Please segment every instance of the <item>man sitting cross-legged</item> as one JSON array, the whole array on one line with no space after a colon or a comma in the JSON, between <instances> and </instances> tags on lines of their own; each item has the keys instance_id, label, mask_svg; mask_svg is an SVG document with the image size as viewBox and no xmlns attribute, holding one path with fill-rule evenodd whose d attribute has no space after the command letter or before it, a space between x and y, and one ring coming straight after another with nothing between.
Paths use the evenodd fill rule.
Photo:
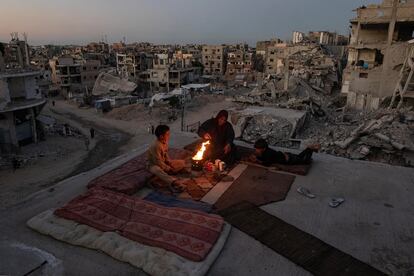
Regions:
<instances>
[{"instance_id":1,"label":"man sitting cross-legged","mask_svg":"<svg viewBox=\"0 0 414 276\"><path fill-rule=\"evenodd\" d=\"M252 161L261 164L265 166L270 166L276 164L288 165L292 165L309 164L311 161L313 152L317 152L320 148L320 144L309 145L306 149L299 154L288 153L274 150L269 147L267 142L263 139L259 139L254 143L255 153L250 157L250 161Z\"/></svg>"},{"instance_id":2,"label":"man sitting cross-legged","mask_svg":"<svg viewBox=\"0 0 414 276\"><path fill-rule=\"evenodd\" d=\"M151 173L158 177L164 182L168 184L170 189L174 192L179 192L185 189L185 183L186 181L173 176L174 175L185 169L185 160L170 160L168 153L168 144L170 136L170 130L168 126L164 125L158 125L155 130L155 134L157 138L153 145L151 145L147 153L148 163L148 168Z\"/></svg>"}]
</instances>

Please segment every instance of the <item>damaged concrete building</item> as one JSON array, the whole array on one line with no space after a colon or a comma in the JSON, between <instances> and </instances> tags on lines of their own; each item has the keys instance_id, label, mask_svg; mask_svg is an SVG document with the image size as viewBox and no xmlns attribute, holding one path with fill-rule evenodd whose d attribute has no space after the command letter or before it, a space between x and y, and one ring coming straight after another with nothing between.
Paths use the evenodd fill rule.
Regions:
<instances>
[{"instance_id":1,"label":"damaged concrete building","mask_svg":"<svg viewBox=\"0 0 414 276\"><path fill-rule=\"evenodd\" d=\"M226 79L229 81L242 82L247 81L252 79L251 75L253 71L253 53L249 52L248 53L248 49L242 48L240 49L236 49L232 51L227 53Z\"/></svg>"},{"instance_id":2,"label":"damaged concrete building","mask_svg":"<svg viewBox=\"0 0 414 276\"><path fill-rule=\"evenodd\" d=\"M0 153L18 152L20 146L29 143L38 141L38 128L36 123L36 119L46 102L38 86L37 81L40 71L30 69L28 66L30 63L29 55L23 51L18 50L16 53L16 63L13 63L13 68L6 68L3 58L3 52L0 47ZM13 45L23 45L20 43L15 43L18 39L11 44Z\"/></svg>"},{"instance_id":3,"label":"damaged concrete building","mask_svg":"<svg viewBox=\"0 0 414 276\"><path fill-rule=\"evenodd\" d=\"M201 74L201 67L193 67L191 62L184 60L186 59L174 58L174 54L168 53L166 54L155 54L154 56L152 69L147 70L145 73L141 73L141 78L145 80L150 83L151 90L155 90L160 91L160 90L169 91L172 89L178 88L182 85L184 85L198 80ZM143 74L148 74L147 78L142 77Z\"/></svg>"},{"instance_id":4,"label":"damaged concrete building","mask_svg":"<svg viewBox=\"0 0 414 276\"><path fill-rule=\"evenodd\" d=\"M265 63L265 73L269 75L270 74L278 74L282 73L285 58L287 57L287 44L285 43L277 43L266 48Z\"/></svg>"},{"instance_id":5,"label":"damaged concrete building","mask_svg":"<svg viewBox=\"0 0 414 276\"><path fill-rule=\"evenodd\" d=\"M76 97L76 95L81 94L92 89L97 78L99 74L101 63L99 60L77 60L72 57L61 57L61 58L49 60L49 64L51 69L52 75L52 81L60 87L60 91L63 96L70 99Z\"/></svg>"},{"instance_id":6,"label":"damaged concrete building","mask_svg":"<svg viewBox=\"0 0 414 276\"><path fill-rule=\"evenodd\" d=\"M370 5L356 9L357 17L351 20L352 30L347 67L344 72L343 79L342 93L347 96L347 105L358 110L365 110L378 109L384 99L391 97L399 81L400 74L400 70L408 54L409 45L408 41L413 39L414 25L414 0L385 0L379 5ZM414 97L414 93L407 93L405 97Z\"/></svg>"},{"instance_id":7,"label":"damaged concrete building","mask_svg":"<svg viewBox=\"0 0 414 276\"><path fill-rule=\"evenodd\" d=\"M221 45L204 45L202 48L202 63L204 67L204 72L202 72L206 75L224 75L225 71L225 53L226 49L225 46Z\"/></svg>"},{"instance_id":8,"label":"damaged concrete building","mask_svg":"<svg viewBox=\"0 0 414 276\"><path fill-rule=\"evenodd\" d=\"M0 146L1 152L9 152L16 151L22 145L31 142L38 142L36 119L46 102L37 84L36 78L39 74L39 71L26 70L22 69L11 69L6 71L0 71Z\"/></svg>"},{"instance_id":9,"label":"damaged concrete building","mask_svg":"<svg viewBox=\"0 0 414 276\"><path fill-rule=\"evenodd\" d=\"M297 31L294 31L292 34L292 43L295 44L303 42L305 38L305 34L301 32Z\"/></svg>"},{"instance_id":10,"label":"damaged concrete building","mask_svg":"<svg viewBox=\"0 0 414 276\"><path fill-rule=\"evenodd\" d=\"M283 43L283 41L277 38L273 38L273 39L266 41L257 41L256 46L256 55L260 55L264 57L266 55L267 49L268 47Z\"/></svg>"},{"instance_id":11,"label":"damaged concrete building","mask_svg":"<svg viewBox=\"0 0 414 276\"><path fill-rule=\"evenodd\" d=\"M117 71L118 75L122 77L122 78L131 79L135 79L136 77L136 68L137 68L135 55L131 54L122 54L116 53L116 57Z\"/></svg>"}]
</instances>

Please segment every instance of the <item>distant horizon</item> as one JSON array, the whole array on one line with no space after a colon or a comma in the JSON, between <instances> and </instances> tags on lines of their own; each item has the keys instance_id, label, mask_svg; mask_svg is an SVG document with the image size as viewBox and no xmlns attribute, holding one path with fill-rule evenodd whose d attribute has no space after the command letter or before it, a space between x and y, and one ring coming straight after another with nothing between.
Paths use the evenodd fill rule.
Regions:
<instances>
[{"instance_id":1,"label":"distant horizon","mask_svg":"<svg viewBox=\"0 0 414 276\"><path fill-rule=\"evenodd\" d=\"M362 5L382 2L378 0L310 0L259 0L255 1L241 0L212 0L208 1L196 0L171 0L167 2L160 0L123 0L121 4L113 0L64 1L60 0L0 0L3 7L0 11L0 42L7 43L11 40L10 32L19 32L21 40L25 31L28 35L28 43L33 46L48 45L86 45L91 42L99 42L106 34L109 44L122 41L125 36L127 44L138 42L148 42L154 44L229 44L246 43L253 47L256 42L276 38L290 41L293 30L307 33L311 31L329 31L344 35L349 35L349 20L355 16L353 10Z\"/></svg>"}]
</instances>

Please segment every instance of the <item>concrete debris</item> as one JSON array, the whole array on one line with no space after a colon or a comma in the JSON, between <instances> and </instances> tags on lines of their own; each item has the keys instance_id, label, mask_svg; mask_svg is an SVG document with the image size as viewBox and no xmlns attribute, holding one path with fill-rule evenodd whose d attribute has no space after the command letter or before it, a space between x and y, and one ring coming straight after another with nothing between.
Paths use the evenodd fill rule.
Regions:
<instances>
[{"instance_id":1,"label":"concrete debris","mask_svg":"<svg viewBox=\"0 0 414 276\"><path fill-rule=\"evenodd\" d=\"M289 121L284 118L280 117L274 117L270 115L258 115L253 117L252 117L243 132L242 137L245 141L253 142L260 138L266 138L272 144L277 144L283 141L287 141L291 137L290 133L292 132L293 126Z\"/></svg>"},{"instance_id":2,"label":"concrete debris","mask_svg":"<svg viewBox=\"0 0 414 276\"><path fill-rule=\"evenodd\" d=\"M104 95L109 94L113 92L116 92L128 94L134 92L138 85L133 82L128 81L127 79L123 79L119 77L107 73L101 72L103 73L100 73L96 81L92 91L92 95Z\"/></svg>"},{"instance_id":3,"label":"concrete debris","mask_svg":"<svg viewBox=\"0 0 414 276\"><path fill-rule=\"evenodd\" d=\"M258 138L264 138L268 140L271 145L284 145L299 132L306 122L307 112L305 112L289 109L274 108L253 106L242 110L231 110L231 121L235 127L236 136L240 137L243 140L254 143Z\"/></svg>"},{"instance_id":4,"label":"concrete debris","mask_svg":"<svg viewBox=\"0 0 414 276\"><path fill-rule=\"evenodd\" d=\"M270 74L255 88L247 95L235 96L234 102L264 106L273 106L308 111L315 116L325 116L324 103L329 104L333 90L338 84L337 62L335 58L327 53L319 44L308 43L286 46L278 58L285 63L277 70L278 74L274 75Z\"/></svg>"},{"instance_id":5,"label":"concrete debris","mask_svg":"<svg viewBox=\"0 0 414 276\"><path fill-rule=\"evenodd\" d=\"M414 123L411 119L414 113L407 109L398 111L386 110L381 109L367 114L351 113L345 114L342 112L330 115L329 119L323 124L320 122L311 122L307 129L299 135L302 139L312 138L318 140L322 145L322 150L325 152L349 158L383 162L398 165L414 165L405 157L414 153Z\"/></svg>"},{"instance_id":6,"label":"concrete debris","mask_svg":"<svg viewBox=\"0 0 414 276\"><path fill-rule=\"evenodd\" d=\"M302 45L292 47L291 53L288 57L289 63L289 69L292 68L291 73L292 76L303 80L309 83L313 87L318 90L328 94L332 93L333 89L338 83L338 77L335 58L327 54L320 45L314 44L308 44L304 49Z\"/></svg>"}]
</instances>

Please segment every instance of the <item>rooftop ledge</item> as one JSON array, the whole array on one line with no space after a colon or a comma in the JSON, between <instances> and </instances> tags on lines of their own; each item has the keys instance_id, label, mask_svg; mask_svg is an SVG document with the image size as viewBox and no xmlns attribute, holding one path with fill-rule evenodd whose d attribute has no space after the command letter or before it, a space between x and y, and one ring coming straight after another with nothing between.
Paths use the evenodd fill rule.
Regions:
<instances>
[{"instance_id":1,"label":"rooftop ledge","mask_svg":"<svg viewBox=\"0 0 414 276\"><path fill-rule=\"evenodd\" d=\"M4 71L0 71L0 78L7 78L20 77L31 76L35 76L40 74L40 71L36 70L24 69L7 69Z\"/></svg>"},{"instance_id":2,"label":"rooftop ledge","mask_svg":"<svg viewBox=\"0 0 414 276\"><path fill-rule=\"evenodd\" d=\"M0 113L10 112L20 110L34 107L39 106L46 103L46 99L42 98L42 99L19 100L17 101L9 102L5 107L5 108L0 110Z\"/></svg>"}]
</instances>

